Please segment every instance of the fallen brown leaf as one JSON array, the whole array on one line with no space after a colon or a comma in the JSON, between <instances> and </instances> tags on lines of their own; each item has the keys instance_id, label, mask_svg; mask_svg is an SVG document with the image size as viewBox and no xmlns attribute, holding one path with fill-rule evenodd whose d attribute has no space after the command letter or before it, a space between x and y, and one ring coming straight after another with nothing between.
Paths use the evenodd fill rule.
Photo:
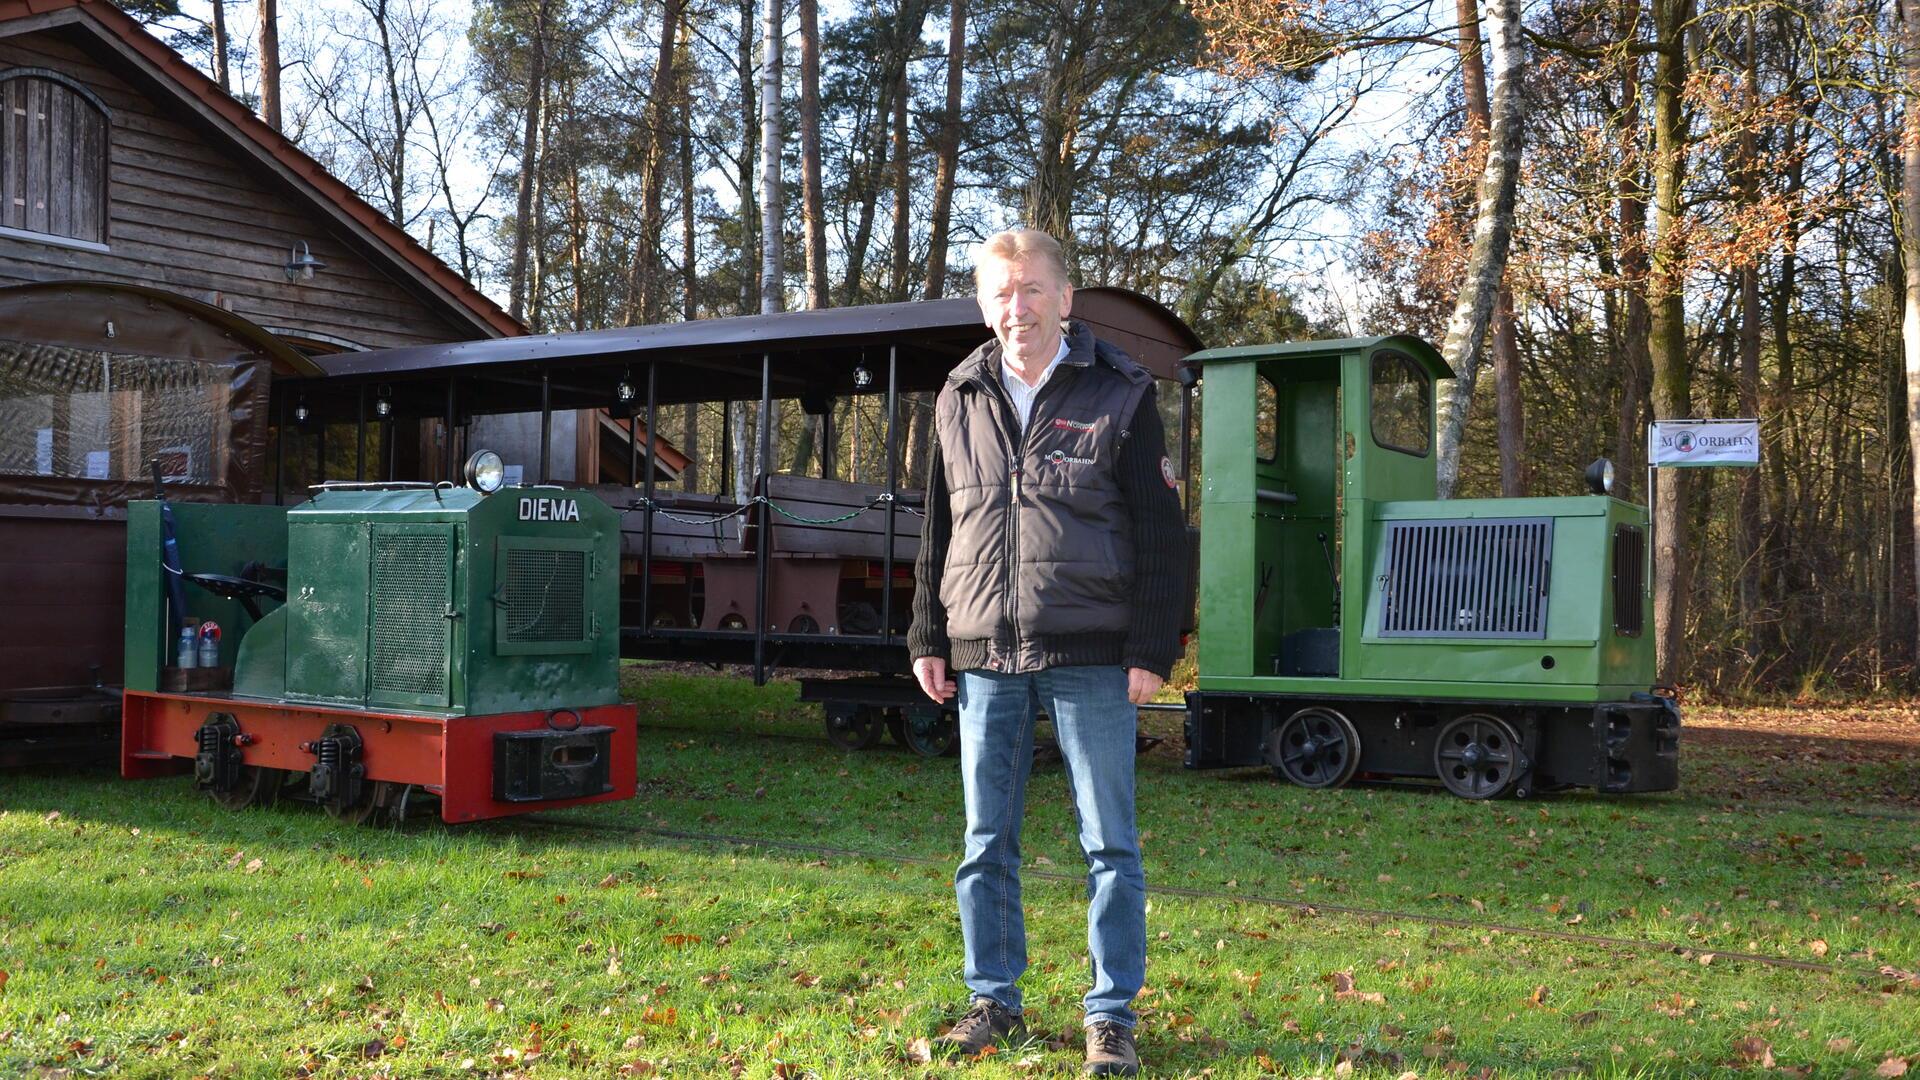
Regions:
<instances>
[{"instance_id":1,"label":"fallen brown leaf","mask_svg":"<svg viewBox=\"0 0 1920 1080\"><path fill-rule=\"evenodd\" d=\"M1890 1056L1881 1062L1875 1072L1876 1077L1888 1078L1904 1076L1908 1071L1909 1066L1906 1058L1895 1056Z\"/></svg>"},{"instance_id":2,"label":"fallen brown leaf","mask_svg":"<svg viewBox=\"0 0 1920 1080\"><path fill-rule=\"evenodd\" d=\"M1736 1058L1744 1063L1753 1064L1763 1068L1774 1068L1775 1062L1770 1046L1765 1040L1754 1035L1735 1042L1734 1050Z\"/></svg>"}]
</instances>

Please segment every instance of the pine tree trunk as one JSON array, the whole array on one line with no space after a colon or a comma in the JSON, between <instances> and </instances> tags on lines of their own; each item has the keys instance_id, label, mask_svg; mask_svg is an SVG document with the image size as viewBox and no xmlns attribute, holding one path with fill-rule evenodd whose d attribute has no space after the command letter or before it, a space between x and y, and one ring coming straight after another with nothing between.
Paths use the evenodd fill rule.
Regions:
<instances>
[{"instance_id":1,"label":"pine tree trunk","mask_svg":"<svg viewBox=\"0 0 1920 1080\"><path fill-rule=\"evenodd\" d=\"M1758 597L1759 565L1765 558L1761 546L1761 469L1751 469L1740 473L1738 524L1735 549L1741 625L1754 627ZM1737 268L1740 298L1738 397L1738 413L1743 417L1758 417L1762 328L1758 254ZM1748 207L1758 203L1760 182L1757 137L1751 121L1742 127L1737 143L1734 173L1739 200ZM1759 100L1756 31L1752 10L1746 13L1745 102L1748 109L1757 109Z\"/></svg>"},{"instance_id":2,"label":"pine tree trunk","mask_svg":"<svg viewBox=\"0 0 1920 1080\"><path fill-rule=\"evenodd\" d=\"M1070 48L1066 27L1057 24L1051 32L1048 47L1049 58L1041 101L1039 156L1027 195L1027 216L1034 227L1056 238L1066 250L1072 266L1073 241L1071 219L1078 126L1070 101L1084 61L1077 49Z\"/></svg>"},{"instance_id":3,"label":"pine tree trunk","mask_svg":"<svg viewBox=\"0 0 1920 1080\"><path fill-rule=\"evenodd\" d=\"M1902 341L1906 383L1910 460L1920 463L1920 11L1915 0L1903 0L1902 69L1905 95L1902 144L1901 231L1900 238L1905 281ZM1920 467L1915 467L1912 497L1915 536L1916 580L1920 580Z\"/></svg>"},{"instance_id":4,"label":"pine tree trunk","mask_svg":"<svg viewBox=\"0 0 1920 1080\"><path fill-rule=\"evenodd\" d=\"M810 309L830 307L830 287L827 276L827 253L820 142L819 43L817 0L799 0L801 85L799 107L802 171L802 204L807 266L807 304Z\"/></svg>"},{"instance_id":5,"label":"pine tree trunk","mask_svg":"<svg viewBox=\"0 0 1920 1080\"><path fill-rule=\"evenodd\" d=\"M1661 49L1656 58L1653 84L1654 172L1653 233L1648 281L1653 405L1657 419L1689 418L1692 410L1683 289L1684 250L1682 188L1685 173L1687 129L1683 97L1687 75L1684 35L1692 16L1692 0L1653 0L1654 28ZM1660 480L1655 513L1654 598L1658 679L1672 685L1683 670L1689 546L1687 504L1691 484L1687 469L1668 469Z\"/></svg>"},{"instance_id":6,"label":"pine tree trunk","mask_svg":"<svg viewBox=\"0 0 1920 1080\"><path fill-rule=\"evenodd\" d=\"M1650 317L1646 299L1647 259L1647 210L1645 172L1640 149L1644 144L1640 98L1641 61L1629 56L1622 66L1621 80L1622 100L1619 141L1626 151L1617 188L1616 211L1619 230L1620 267L1626 315L1619 356L1621 388L1613 459L1617 468L1616 493L1625 498L1638 487L1644 466L1643 417L1651 411L1649 395L1651 364L1649 349ZM1630 2L1621 16L1621 37L1630 37L1639 18L1638 2Z\"/></svg>"},{"instance_id":7,"label":"pine tree trunk","mask_svg":"<svg viewBox=\"0 0 1920 1080\"><path fill-rule=\"evenodd\" d=\"M936 175L929 229L929 241L922 296L927 300L944 297L952 202L957 175L958 155L961 133L966 22L966 0L951 0L945 100L937 151Z\"/></svg>"},{"instance_id":8,"label":"pine tree trunk","mask_svg":"<svg viewBox=\"0 0 1920 1080\"><path fill-rule=\"evenodd\" d=\"M549 0L538 0L533 33L529 46L526 91L526 110L518 185L512 259L509 274L509 313L515 320L524 320L531 235L531 220L539 135L542 128L541 108L545 78L544 42ZM273 0L263 0L263 6Z\"/></svg>"},{"instance_id":9,"label":"pine tree trunk","mask_svg":"<svg viewBox=\"0 0 1920 1080\"><path fill-rule=\"evenodd\" d=\"M216 79L223 91L231 92L230 69L230 43L224 13L225 0L211 0L211 27L215 73Z\"/></svg>"},{"instance_id":10,"label":"pine tree trunk","mask_svg":"<svg viewBox=\"0 0 1920 1080\"><path fill-rule=\"evenodd\" d=\"M665 166L671 132L669 120L671 104L677 101L677 46L683 0L666 0L663 9L660 45L648 105L649 142L645 153L641 181L641 230L632 257L633 276L637 281L637 316L641 325L661 321L663 284L660 251L663 229L663 194Z\"/></svg>"},{"instance_id":11,"label":"pine tree trunk","mask_svg":"<svg viewBox=\"0 0 1920 1080\"><path fill-rule=\"evenodd\" d=\"M1440 498L1451 498L1458 476L1460 446L1483 353L1482 343L1490 323L1510 243L1519 174L1525 106L1522 83L1523 52L1519 0L1493 0L1487 6L1494 71L1486 161L1478 182L1473 241L1462 285L1450 320L1443 353L1457 375L1439 422L1436 487Z\"/></svg>"},{"instance_id":12,"label":"pine tree trunk","mask_svg":"<svg viewBox=\"0 0 1920 1080\"><path fill-rule=\"evenodd\" d=\"M889 283L889 299L894 302L902 302L908 299L910 260L910 177L908 81L904 64L895 90L892 122L893 196L892 246Z\"/></svg>"},{"instance_id":13,"label":"pine tree trunk","mask_svg":"<svg viewBox=\"0 0 1920 1080\"><path fill-rule=\"evenodd\" d=\"M263 120L276 131L282 130L281 84L281 71L277 17L278 0L259 0L258 39L258 59L260 71L260 113Z\"/></svg>"}]
</instances>

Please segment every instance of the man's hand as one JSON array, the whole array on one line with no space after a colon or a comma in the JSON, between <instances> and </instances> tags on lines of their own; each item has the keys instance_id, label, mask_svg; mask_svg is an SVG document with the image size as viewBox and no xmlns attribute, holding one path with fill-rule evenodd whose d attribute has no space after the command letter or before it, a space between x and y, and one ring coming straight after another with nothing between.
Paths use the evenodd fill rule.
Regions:
<instances>
[{"instance_id":1,"label":"man's hand","mask_svg":"<svg viewBox=\"0 0 1920 1080\"><path fill-rule=\"evenodd\" d=\"M1161 676L1145 669L1137 668L1128 668L1128 697L1130 702L1137 705L1149 703L1161 687L1164 681Z\"/></svg>"},{"instance_id":2,"label":"man's hand","mask_svg":"<svg viewBox=\"0 0 1920 1080\"><path fill-rule=\"evenodd\" d=\"M945 658L925 656L913 661L913 671L922 690L937 703L943 704L957 693L957 683L949 677Z\"/></svg>"}]
</instances>

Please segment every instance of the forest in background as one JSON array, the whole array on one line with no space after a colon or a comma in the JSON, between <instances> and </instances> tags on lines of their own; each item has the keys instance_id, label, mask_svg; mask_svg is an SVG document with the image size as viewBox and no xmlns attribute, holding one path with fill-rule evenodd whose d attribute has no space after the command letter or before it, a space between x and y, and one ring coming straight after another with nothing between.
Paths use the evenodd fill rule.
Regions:
<instances>
[{"instance_id":1,"label":"forest in background","mask_svg":"<svg viewBox=\"0 0 1920 1080\"><path fill-rule=\"evenodd\" d=\"M1901 51L1901 8L1886 0L1574 0L1400 5L1367 0L885 0L817 8L814 0L480 0L469 11L418 0L341 0L276 8L276 0L134 0L130 11L538 332L969 294L967 246L1003 226L1029 222L1066 238L1076 282L1138 289L1182 315L1209 345L1392 331L1423 334L1476 377L1456 419L1459 496L1578 493L1587 462L1612 457L1624 498L1645 500L1645 426L1652 417L1760 416L1765 445L1759 470L1671 470L1661 476L1664 670L1678 684L1722 695L1910 693L1915 675L1913 413L1900 331L1911 260L1901 249L1903 155L1910 157L1920 43ZM719 411L664 418L661 433L695 455L693 486L711 486L724 453ZM882 407L867 398L837 461L880 479ZM791 408L778 428L784 458L807 461L813 431ZM903 402L908 481L925 440L925 402Z\"/></svg>"}]
</instances>

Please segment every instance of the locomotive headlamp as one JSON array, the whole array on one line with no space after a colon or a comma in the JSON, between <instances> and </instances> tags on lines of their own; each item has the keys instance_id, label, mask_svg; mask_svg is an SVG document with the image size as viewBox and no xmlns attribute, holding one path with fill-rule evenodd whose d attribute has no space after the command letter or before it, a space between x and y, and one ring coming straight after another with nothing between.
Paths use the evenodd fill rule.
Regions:
<instances>
[{"instance_id":1,"label":"locomotive headlamp","mask_svg":"<svg viewBox=\"0 0 1920 1080\"><path fill-rule=\"evenodd\" d=\"M465 467L465 477L467 485L483 493L490 494L500 489L504 481L504 464L499 454L491 450L483 449L474 453L467 461Z\"/></svg>"},{"instance_id":2,"label":"locomotive headlamp","mask_svg":"<svg viewBox=\"0 0 1920 1080\"><path fill-rule=\"evenodd\" d=\"M855 388L865 389L872 381L872 374L863 363L854 369L853 380Z\"/></svg>"},{"instance_id":3,"label":"locomotive headlamp","mask_svg":"<svg viewBox=\"0 0 1920 1080\"><path fill-rule=\"evenodd\" d=\"M1615 480L1615 467L1609 459L1602 457L1595 460L1585 471L1585 480L1591 493L1598 495L1611 494Z\"/></svg>"}]
</instances>

